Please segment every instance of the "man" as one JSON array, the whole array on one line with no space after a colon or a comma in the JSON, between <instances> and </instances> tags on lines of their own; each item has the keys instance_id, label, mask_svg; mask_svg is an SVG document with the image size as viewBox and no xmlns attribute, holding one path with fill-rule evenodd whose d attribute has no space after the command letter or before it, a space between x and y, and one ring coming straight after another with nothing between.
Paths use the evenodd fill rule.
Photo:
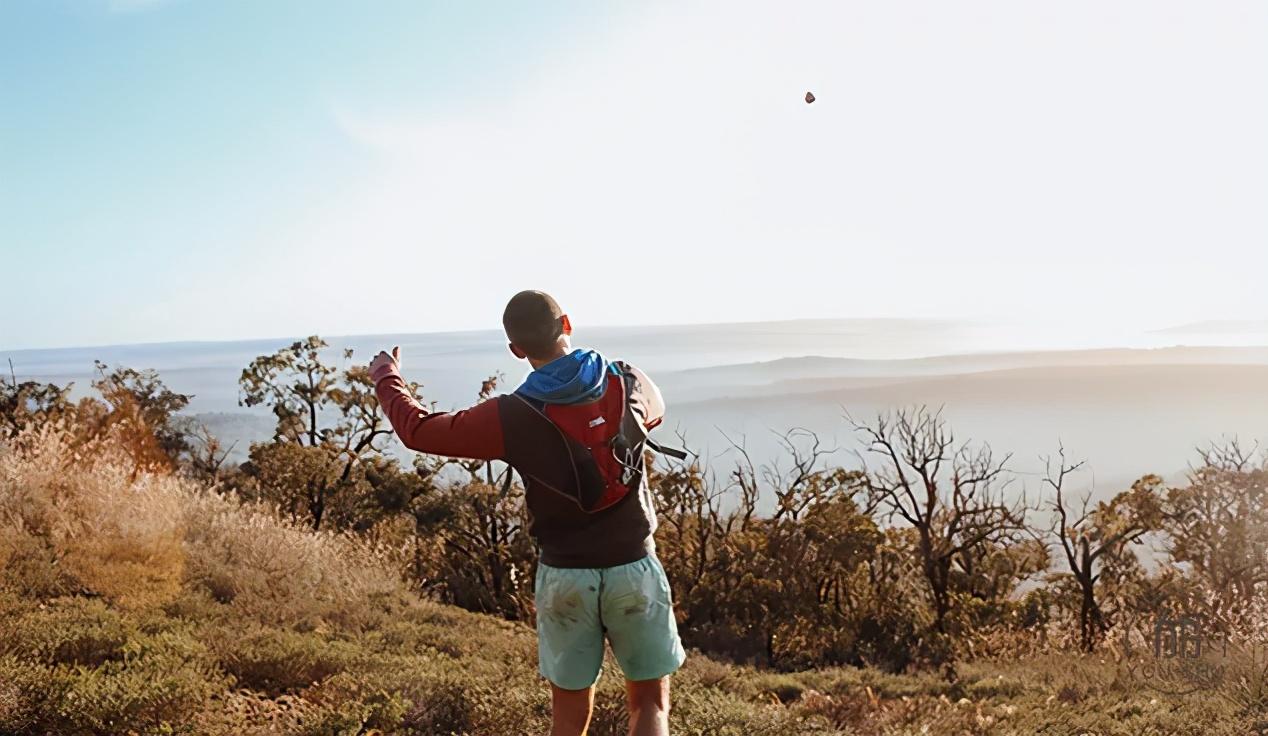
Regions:
<instances>
[{"instance_id":1,"label":"man","mask_svg":"<svg viewBox=\"0 0 1268 736\"><path fill-rule=\"evenodd\" d=\"M524 480L531 532L540 550L535 589L540 672L552 684L553 736L585 735L592 714L594 690L603 660L605 635L625 675L631 736L668 735L669 677L686 659L674 621L669 584L654 551L655 514L645 475L644 446L658 448L645 435L663 419L663 403L658 389L643 373L624 363L610 363L594 350L571 349L571 323L553 298L539 291L524 291L511 298L502 317L511 352L535 369L515 392L455 413L429 412L414 399L399 372L399 348L380 353L369 366L379 400L400 441L412 450L432 454L508 462Z\"/></svg>"}]
</instances>

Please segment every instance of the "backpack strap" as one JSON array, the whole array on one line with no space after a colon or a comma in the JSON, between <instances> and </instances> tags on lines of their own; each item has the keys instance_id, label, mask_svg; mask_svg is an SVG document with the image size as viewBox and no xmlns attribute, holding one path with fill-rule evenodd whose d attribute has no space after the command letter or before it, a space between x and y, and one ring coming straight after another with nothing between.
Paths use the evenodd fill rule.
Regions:
<instances>
[{"instance_id":1,"label":"backpack strap","mask_svg":"<svg viewBox=\"0 0 1268 736\"><path fill-rule=\"evenodd\" d=\"M513 483L515 468L507 462L505 478L502 483L499 494L499 499L503 500L508 496ZM545 403L539 400L528 398L517 391L512 394L518 399L531 408L538 414L549 421L544 413Z\"/></svg>"},{"instance_id":2,"label":"backpack strap","mask_svg":"<svg viewBox=\"0 0 1268 736\"><path fill-rule=\"evenodd\" d=\"M645 441L645 445L650 449L660 454L672 457L680 461L686 461L689 454L687 450L669 447L660 444L648 437Z\"/></svg>"}]
</instances>

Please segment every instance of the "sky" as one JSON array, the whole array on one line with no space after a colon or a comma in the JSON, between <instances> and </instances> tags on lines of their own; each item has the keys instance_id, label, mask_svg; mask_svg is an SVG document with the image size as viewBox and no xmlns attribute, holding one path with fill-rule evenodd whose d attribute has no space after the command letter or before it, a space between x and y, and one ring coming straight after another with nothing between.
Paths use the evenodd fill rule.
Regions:
<instances>
[{"instance_id":1,"label":"sky","mask_svg":"<svg viewBox=\"0 0 1268 736\"><path fill-rule=\"evenodd\" d=\"M578 325L698 323L800 318L905 317L1161 327L1200 319L1268 319L1268 3L1252 1L881 2L338 2L307 0L4 0L0 19L0 348L496 328L505 299L524 287L554 292Z\"/></svg>"}]
</instances>

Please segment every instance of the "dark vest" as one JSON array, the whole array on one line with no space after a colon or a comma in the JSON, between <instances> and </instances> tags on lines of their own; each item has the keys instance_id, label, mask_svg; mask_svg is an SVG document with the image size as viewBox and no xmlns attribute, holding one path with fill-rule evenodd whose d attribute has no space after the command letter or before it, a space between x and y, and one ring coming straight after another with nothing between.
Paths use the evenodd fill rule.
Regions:
<instances>
[{"instance_id":1,"label":"dark vest","mask_svg":"<svg viewBox=\"0 0 1268 736\"><path fill-rule=\"evenodd\" d=\"M529 532L539 544L542 564L565 568L604 568L634 562L654 552L655 511L644 471L636 487L613 505L596 512L587 512L577 500L581 493L576 446L548 419L517 395L504 395L497 398L506 459L524 481L529 519ZM640 406L638 381L634 381L630 389L632 405Z\"/></svg>"}]
</instances>

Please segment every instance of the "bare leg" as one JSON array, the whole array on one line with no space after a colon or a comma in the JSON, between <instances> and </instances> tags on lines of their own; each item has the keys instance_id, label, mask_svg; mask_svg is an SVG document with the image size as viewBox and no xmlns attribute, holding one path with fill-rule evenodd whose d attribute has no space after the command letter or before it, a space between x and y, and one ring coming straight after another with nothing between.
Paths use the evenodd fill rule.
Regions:
<instances>
[{"instance_id":1,"label":"bare leg","mask_svg":"<svg viewBox=\"0 0 1268 736\"><path fill-rule=\"evenodd\" d=\"M629 716L629 736L669 736L668 716L670 705L670 678L667 676L656 680L638 681L626 681Z\"/></svg>"},{"instance_id":2,"label":"bare leg","mask_svg":"<svg viewBox=\"0 0 1268 736\"><path fill-rule=\"evenodd\" d=\"M565 690L552 684L552 708L553 724L550 736L585 736L593 710L594 692L593 687L582 690Z\"/></svg>"}]
</instances>

